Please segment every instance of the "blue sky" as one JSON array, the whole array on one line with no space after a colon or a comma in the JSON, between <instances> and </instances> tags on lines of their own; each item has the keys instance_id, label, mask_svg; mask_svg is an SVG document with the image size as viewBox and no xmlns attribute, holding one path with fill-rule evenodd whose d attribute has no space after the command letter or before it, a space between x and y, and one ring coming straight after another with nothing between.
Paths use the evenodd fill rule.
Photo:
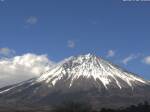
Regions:
<instances>
[{"instance_id":1,"label":"blue sky","mask_svg":"<svg viewBox=\"0 0 150 112\"><path fill-rule=\"evenodd\" d=\"M15 0L0 0L0 48L8 48L14 51L13 54L16 55L22 55L26 53L47 54L50 60L57 62L63 59L73 55L85 54L90 52L103 57L127 69L132 72L139 74L147 79L150 79L150 40L150 2L123 2L123 0L81 0Z\"/></svg>"}]
</instances>

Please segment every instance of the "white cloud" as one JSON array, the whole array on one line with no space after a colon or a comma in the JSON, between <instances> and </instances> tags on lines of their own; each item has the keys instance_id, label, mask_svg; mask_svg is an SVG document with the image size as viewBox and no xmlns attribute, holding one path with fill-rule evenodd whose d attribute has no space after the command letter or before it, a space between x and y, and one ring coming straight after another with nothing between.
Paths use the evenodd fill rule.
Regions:
<instances>
[{"instance_id":1,"label":"white cloud","mask_svg":"<svg viewBox=\"0 0 150 112\"><path fill-rule=\"evenodd\" d=\"M4 2L6 0L0 0L0 2Z\"/></svg>"},{"instance_id":2,"label":"white cloud","mask_svg":"<svg viewBox=\"0 0 150 112\"><path fill-rule=\"evenodd\" d=\"M143 62L146 64L150 65L150 56L148 56L144 58Z\"/></svg>"},{"instance_id":3,"label":"white cloud","mask_svg":"<svg viewBox=\"0 0 150 112\"><path fill-rule=\"evenodd\" d=\"M115 55L115 51L113 50L109 50L107 53L107 57L114 57Z\"/></svg>"},{"instance_id":4,"label":"white cloud","mask_svg":"<svg viewBox=\"0 0 150 112\"><path fill-rule=\"evenodd\" d=\"M39 55L28 53L21 56L16 56L12 58L4 58L0 59L0 87L16 83L29 79L35 77L39 76L42 72L47 71L53 64L53 62L49 60L47 56L45 55Z\"/></svg>"},{"instance_id":5,"label":"white cloud","mask_svg":"<svg viewBox=\"0 0 150 112\"><path fill-rule=\"evenodd\" d=\"M26 23L32 25L36 24L38 22L38 18L34 16L31 16L27 18Z\"/></svg>"},{"instance_id":6,"label":"white cloud","mask_svg":"<svg viewBox=\"0 0 150 112\"><path fill-rule=\"evenodd\" d=\"M74 48L75 46L75 42L72 40L68 40L67 45L69 48Z\"/></svg>"},{"instance_id":7,"label":"white cloud","mask_svg":"<svg viewBox=\"0 0 150 112\"><path fill-rule=\"evenodd\" d=\"M9 57L14 55L15 53L16 52L12 49L6 48L0 48L0 55L5 57Z\"/></svg>"},{"instance_id":8,"label":"white cloud","mask_svg":"<svg viewBox=\"0 0 150 112\"><path fill-rule=\"evenodd\" d=\"M135 55L133 54L130 55L122 60L122 63L126 65L131 61L138 58L140 55L140 54Z\"/></svg>"}]
</instances>

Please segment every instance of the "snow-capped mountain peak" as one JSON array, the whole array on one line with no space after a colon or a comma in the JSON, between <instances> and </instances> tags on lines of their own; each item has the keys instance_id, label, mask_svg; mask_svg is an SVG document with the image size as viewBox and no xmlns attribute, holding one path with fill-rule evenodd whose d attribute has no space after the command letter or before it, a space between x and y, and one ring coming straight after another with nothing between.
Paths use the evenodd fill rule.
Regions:
<instances>
[{"instance_id":1,"label":"snow-capped mountain peak","mask_svg":"<svg viewBox=\"0 0 150 112\"><path fill-rule=\"evenodd\" d=\"M95 105L95 101L98 106L101 105L107 106L114 104L114 106L118 107L118 104L128 105L133 104L148 100L149 102L150 96L149 97L150 89L150 82L143 79L114 65L108 61L96 56L91 54L85 55L73 56L66 59L55 65L49 70L44 73L39 77L13 85L6 87L0 89L0 103L2 104L5 102L9 104L11 102L16 105L20 104L20 102L30 106L32 104L52 105L57 105L65 101L81 101L86 102L90 104ZM130 100L130 104L129 103Z\"/></svg>"},{"instance_id":2,"label":"snow-capped mountain peak","mask_svg":"<svg viewBox=\"0 0 150 112\"><path fill-rule=\"evenodd\" d=\"M44 73L41 77L36 80L39 82L43 81L50 85L51 86L55 86L55 84L61 80L69 81L69 87L71 87L76 81L77 80L81 78L86 79L94 79L95 83L97 83L97 85L99 85L103 84L103 85L106 89L113 84L117 85L120 89L124 87L129 87L133 88L137 85L145 84L149 83L143 79L136 76L131 73L125 71L115 66L109 62L101 58L91 54L87 54L85 55L73 56L68 58L63 61L59 63L54 67L50 70Z\"/></svg>"}]
</instances>

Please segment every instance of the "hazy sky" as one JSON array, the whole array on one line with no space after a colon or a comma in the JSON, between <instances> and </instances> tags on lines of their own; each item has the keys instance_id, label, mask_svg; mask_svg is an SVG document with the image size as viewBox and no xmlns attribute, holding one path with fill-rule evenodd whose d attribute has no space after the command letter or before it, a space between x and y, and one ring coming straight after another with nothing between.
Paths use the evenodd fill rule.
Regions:
<instances>
[{"instance_id":1,"label":"hazy sky","mask_svg":"<svg viewBox=\"0 0 150 112\"><path fill-rule=\"evenodd\" d=\"M103 57L135 73L139 74L147 79L150 79L150 12L150 2L125 2L122 0L0 0L0 52L1 60L2 62L4 57L11 58L15 58L15 56L20 56L27 55L27 53L31 53L31 55L41 56L47 54L49 61L57 62L72 55L85 54L90 52Z\"/></svg>"}]
</instances>

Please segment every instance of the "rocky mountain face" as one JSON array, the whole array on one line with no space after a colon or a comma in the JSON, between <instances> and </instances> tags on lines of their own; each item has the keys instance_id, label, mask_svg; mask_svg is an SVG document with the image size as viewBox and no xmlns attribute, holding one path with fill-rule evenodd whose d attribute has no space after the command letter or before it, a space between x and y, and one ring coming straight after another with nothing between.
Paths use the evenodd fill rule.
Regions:
<instances>
[{"instance_id":1,"label":"rocky mountain face","mask_svg":"<svg viewBox=\"0 0 150 112\"><path fill-rule=\"evenodd\" d=\"M122 106L123 107L145 101L150 101L150 82L144 79L117 66L101 58L91 54L86 55L72 56L55 65L49 70L44 73L39 77L21 83L6 87L0 89L0 104L15 105L38 105L42 106L49 105L55 105L60 104L64 102L70 101L81 102L85 102L91 105L95 108L106 107L117 108Z\"/></svg>"}]
</instances>

